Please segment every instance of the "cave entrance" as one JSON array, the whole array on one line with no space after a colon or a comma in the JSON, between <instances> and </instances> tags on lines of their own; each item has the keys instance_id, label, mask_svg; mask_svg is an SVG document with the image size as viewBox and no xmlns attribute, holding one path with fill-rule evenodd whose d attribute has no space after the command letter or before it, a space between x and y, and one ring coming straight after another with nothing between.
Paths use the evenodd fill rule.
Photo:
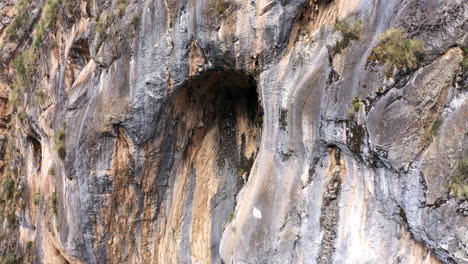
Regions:
<instances>
[{"instance_id":1,"label":"cave entrance","mask_svg":"<svg viewBox=\"0 0 468 264\"><path fill-rule=\"evenodd\" d=\"M168 110L172 120L166 128L174 136L166 138L166 143L175 146L177 150L182 152L181 162L176 162L174 171L180 181L185 183L184 192L177 197L185 197L184 212L190 212L190 215L185 215L182 221L180 234L182 243L181 248L189 247L198 252L199 262L204 263L208 262L215 263L220 263L219 250L223 229L232 220L236 204L236 196L247 180L259 148L263 123L263 111L257 91L256 81L253 77L240 72L222 72L212 71L193 78L177 89L169 104Z\"/></svg>"},{"instance_id":2,"label":"cave entrance","mask_svg":"<svg viewBox=\"0 0 468 264\"><path fill-rule=\"evenodd\" d=\"M30 145L31 154L33 162L33 166L38 169L36 170L39 172L40 172L42 163L42 147L40 141L36 138L32 136L28 136L27 139L27 141Z\"/></svg>"},{"instance_id":3,"label":"cave entrance","mask_svg":"<svg viewBox=\"0 0 468 264\"><path fill-rule=\"evenodd\" d=\"M239 172L248 172L258 149L263 121L263 112L257 91L256 81L252 76L237 72L220 72L214 71L205 73L193 78L179 89L174 96L171 109L176 120L181 120L188 138L187 147L197 146L211 130L216 130L217 141L217 161L219 166L225 166L226 161L231 166L238 167Z\"/></svg>"}]
</instances>

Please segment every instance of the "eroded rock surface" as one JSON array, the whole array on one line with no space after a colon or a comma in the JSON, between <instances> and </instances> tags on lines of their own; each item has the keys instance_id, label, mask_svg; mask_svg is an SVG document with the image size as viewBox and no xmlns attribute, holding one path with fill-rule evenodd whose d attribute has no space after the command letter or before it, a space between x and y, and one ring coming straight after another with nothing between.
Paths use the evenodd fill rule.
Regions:
<instances>
[{"instance_id":1,"label":"eroded rock surface","mask_svg":"<svg viewBox=\"0 0 468 264\"><path fill-rule=\"evenodd\" d=\"M467 1L407 0L262 0L246 1L224 0L132 0L42 1L21 0L0 2L0 139L2 192L0 202L0 260L43 263L468 263L468 176L468 148ZM416 68L395 69L390 77L381 62L368 60L384 31L401 27L405 37L419 39L426 53ZM338 52L335 45L347 37L334 26L337 20L360 26L359 35Z\"/></svg>"}]
</instances>

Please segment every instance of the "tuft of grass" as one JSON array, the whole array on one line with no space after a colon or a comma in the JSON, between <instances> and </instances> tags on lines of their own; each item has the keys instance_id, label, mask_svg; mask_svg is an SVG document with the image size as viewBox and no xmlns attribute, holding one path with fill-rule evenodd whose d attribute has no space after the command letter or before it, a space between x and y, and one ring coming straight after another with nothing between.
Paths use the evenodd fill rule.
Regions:
<instances>
[{"instance_id":1,"label":"tuft of grass","mask_svg":"<svg viewBox=\"0 0 468 264\"><path fill-rule=\"evenodd\" d=\"M15 112L18 107L20 103L19 99L19 95L18 90L13 88L10 92L9 96L8 101L9 106L13 113L14 112Z\"/></svg>"},{"instance_id":2,"label":"tuft of grass","mask_svg":"<svg viewBox=\"0 0 468 264\"><path fill-rule=\"evenodd\" d=\"M136 31L137 33L137 28L139 20L139 18L138 14L133 14L132 19L131 17L131 21L130 23L132 31L132 35L135 36Z\"/></svg>"},{"instance_id":3,"label":"tuft of grass","mask_svg":"<svg viewBox=\"0 0 468 264\"><path fill-rule=\"evenodd\" d=\"M66 155L66 139L65 128L62 128L57 134L55 138L55 148L56 150L58 155L62 161L65 159Z\"/></svg>"},{"instance_id":4,"label":"tuft of grass","mask_svg":"<svg viewBox=\"0 0 468 264\"><path fill-rule=\"evenodd\" d=\"M57 19L58 13L58 8L60 7L59 2L59 0L47 0L42 11L41 16L44 20L44 24L45 28L49 29L53 27L54 26Z\"/></svg>"},{"instance_id":5,"label":"tuft of grass","mask_svg":"<svg viewBox=\"0 0 468 264\"><path fill-rule=\"evenodd\" d=\"M16 224L16 216L14 211L13 211L9 213L7 217L8 222L10 226L14 227Z\"/></svg>"},{"instance_id":6,"label":"tuft of grass","mask_svg":"<svg viewBox=\"0 0 468 264\"><path fill-rule=\"evenodd\" d=\"M114 16L111 14L107 14L106 18L105 19L105 27L108 28L114 24L114 20L115 20Z\"/></svg>"},{"instance_id":7,"label":"tuft of grass","mask_svg":"<svg viewBox=\"0 0 468 264\"><path fill-rule=\"evenodd\" d=\"M96 31L98 35L99 38L103 38L105 37L107 32L106 32L107 30L105 26L105 23L99 19L98 19L96 23Z\"/></svg>"},{"instance_id":8,"label":"tuft of grass","mask_svg":"<svg viewBox=\"0 0 468 264\"><path fill-rule=\"evenodd\" d=\"M5 39L9 41L17 41L19 37L18 33L21 29L21 28L25 26L29 19L29 13L28 9L31 2L31 0L20 0L16 6L16 12L12 20L5 30Z\"/></svg>"},{"instance_id":9,"label":"tuft of grass","mask_svg":"<svg viewBox=\"0 0 468 264\"><path fill-rule=\"evenodd\" d=\"M353 99L352 104L355 112L358 112L360 108L360 105L359 100L357 97Z\"/></svg>"},{"instance_id":10,"label":"tuft of grass","mask_svg":"<svg viewBox=\"0 0 468 264\"><path fill-rule=\"evenodd\" d=\"M229 222L230 224L233 220L235 216L235 214L236 213L232 212L229 217Z\"/></svg>"},{"instance_id":11,"label":"tuft of grass","mask_svg":"<svg viewBox=\"0 0 468 264\"><path fill-rule=\"evenodd\" d=\"M239 169L239 176L241 176L245 174L246 172L247 171L243 168Z\"/></svg>"},{"instance_id":12,"label":"tuft of grass","mask_svg":"<svg viewBox=\"0 0 468 264\"><path fill-rule=\"evenodd\" d=\"M40 105L42 105L44 103L45 99L45 94L44 90L40 89L39 89L35 91L35 97L34 97L36 102Z\"/></svg>"},{"instance_id":13,"label":"tuft of grass","mask_svg":"<svg viewBox=\"0 0 468 264\"><path fill-rule=\"evenodd\" d=\"M344 20L336 19L334 26L334 29L342 34L342 38L339 42L338 40L333 48L334 55L335 54L340 53L344 48L348 47L351 42L355 40L359 40L361 31L362 31L362 22L360 21L355 22L354 25L350 25L350 23L346 20Z\"/></svg>"},{"instance_id":14,"label":"tuft of grass","mask_svg":"<svg viewBox=\"0 0 468 264\"><path fill-rule=\"evenodd\" d=\"M124 15L126 10L127 4L127 0L118 0L117 8L117 12L120 17Z\"/></svg>"},{"instance_id":15,"label":"tuft of grass","mask_svg":"<svg viewBox=\"0 0 468 264\"><path fill-rule=\"evenodd\" d=\"M441 118L438 118L432 125L427 136L424 139L422 143L423 143L423 147L426 147L430 145L434 140L434 139L437 135L438 131L441 126L443 122Z\"/></svg>"},{"instance_id":16,"label":"tuft of grass","mask_svg":"<svg viewBox=\"0 0 468 264\"><path fill-rule=\"evenodd\" d=\"M461 47L461 48L463 52L463 59L461 63L461 65L463 73L467 73L468 71L468 46L465 46Z\"/></svg>"},{"instance_id":17,"label":"tuft of grass","mask_svg":"<svg viewBox=\"0 0 468 264\"><path fill-rule=\"evenodd\" d=\"M214 8L215 13L220 16L223 15L230 6L230 4L228 0L213 0L215 1Z\"/></svg>"},{"instance_id":18,"label":"tuft of grass","mask_svg":"<svg viewBox=\"0 0 468 264\"><path fill-rule=\"evenodd\" d=\"M26 248L29 249L31 249L33 245L33 242L32 241L28 241L26 244Z\"/></svg>"},{"instance_id":19,"label":"tuft of grass","mask_svg":"<svg viewBox=\"0 0 468 264\"><path fill-rule=\"evenodd\" d=\"M57 207L58 203L57 192L55 191L53 192L52 193L51 198L52 206L54 213L57 213Z\"/></svg>"},{"instance_id":20,"label":"tuft of grass","mask_svg":"<svg viewBox=\"0 0 468 264\"><path fill-rule=\"evenodd\" d=\"M356 96L352 101L351 106L348 110L348 114L351 119L354 119L357 112L359 111L360 107L359 99Z\"/></svg>"},{"instance_id":21,"label":"tuft of grass","mask_svg":"<svg viewBox=\"0 0 468 264\"><path fill-rule=\"evenodd\" d=\"M41 198L41 194L39 191L35 193L34 199L34 203L37 207L39 205Z\"/></svg>"},{"instance_id":22,"label":"tuft of grass","mask_svg":"<svg viewBox=\"0 0 468 264\"><path fill-rule=\"evenodd\" d=\"M454 195L457 199L462 200L464 200L468 199L468 158L463 158L465 159L460 160L455 174L452 178L449 183L449 189L450 193Z\"/></svg>"},{"instance_id":23,"label":"tuft of grass","mask_svg":"<svg viewBox=\"0 0 468 264\"><path fill-rule=\"evenodd\" d=\"M55 176L56 174L55 170L53 166L50 167L48 172L50 176Z\"/></svg>"},{"instance_id":24,"label":"tuft of grass","mask_svg":"<svg viewBox=\"0 0 468 264\"><path fill-rule=\"evenodd\" d=\"M259 116L258 114L255 120L255 123L259 126L263 126L264 121L264 117L265 118L263 114L259 114Z\"/></svg>"},{"instance_id":25,"label":"tuft of grass","mask_svg":"<svg viewBox=\"0 0 468 264\"><path fill-rule=\"evenodd\" d=\"M46 0L41 13L41 20L35 27L34 33L32 37L33 41L32 46L21 53L13 62L14 73L11 90L9 98L9 102L12 112L15 112L19 105L21 100L21 96L29 85L30 81L36 70L36 62L39 57L39 53L35 50L39 48L42 44L46 34L49 30L55 26L58 14L59 4L59 0ZM9 30L13 30L18 31L20 27L29 20L28 6L31 0L21 0L19 3L17 8L18 12L11 27L7 28L7 36Z\"/></svg>"},{"instance_id":26,"label":"tuft of grass","mask_svg":"<svg viewBox=\"0 0 468 264\"><path fill-rule=\"evenodd\" d=\"M425 52L423 47L420 41L416 39L411 39L405 38L402 29L396 28L387 30L381 37L377 45L373 50L371 54L368 58L368 60L377 62L383 64L385 67L385 74L388 76L392 76L393 70L395 67L399 70L415 70L419 65L420 61L424 58Z\"/></svg>"},{"instance_id":27,"label":"tuft of grass","mask_svg":"<svg viewBox=\"0 0 468 264\"><path fill-rule=\"evenodd\" d=\"M8 177L3 181L2 186L2 190L3 192L6 196L6 198L11 198L13 195L14 193L15 181Z\"/></svg>"}]
</instances>

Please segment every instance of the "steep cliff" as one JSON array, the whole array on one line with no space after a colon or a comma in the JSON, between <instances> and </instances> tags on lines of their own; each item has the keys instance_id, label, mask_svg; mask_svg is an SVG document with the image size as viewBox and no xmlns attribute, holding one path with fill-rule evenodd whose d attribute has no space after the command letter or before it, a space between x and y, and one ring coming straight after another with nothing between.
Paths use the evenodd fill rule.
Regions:
<instances>
[{"instance_id":1,"label":"steep cliff","mask_svg":"<svg viewBox=\"0 0 468 264\"><path fill-rule=\"evenodd\" d=\"M468 263L468 2L464 0L150 0L3 0L0 4L0 176L0 263Z\"/></svg>"}]
</instances>

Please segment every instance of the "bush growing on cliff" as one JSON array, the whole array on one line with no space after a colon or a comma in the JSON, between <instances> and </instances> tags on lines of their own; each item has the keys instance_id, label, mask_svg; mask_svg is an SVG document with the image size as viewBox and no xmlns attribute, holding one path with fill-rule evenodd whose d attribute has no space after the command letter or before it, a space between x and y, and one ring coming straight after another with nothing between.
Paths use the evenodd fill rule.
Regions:
<instances>
[{"instance_id":1,"label":"bush growing on cliff","mask_svg":"<svg viewBox=\"0 0 468 264\"><path fill-rule=\"evenodd\" d=\"M348 109L349 118L354 119L357 112L359 111L360 107L360 103L358 97L355 97L352 101L352 107Z\"/></svg>"},{"instance_id":2,"label":"bush growing on cliff","mask_svg":"<svg viewBox=\"0 0 468 264\"><path fill-rule=\"evenodd\" d=\"M415 69L419 66L420 61L423 59L425 52L423 47L420 41L416 39L409 39L404 37L402 29L398 28L394 29L390 29L381 36L377 46L373 49L371 54L368 59L385 65L385 72L387 76L391 76L394 68L395 67L400 70Z\"/></svg>"},{"instance_id":3,"label":"bush growing on cliff","mask_svg":"<svg viewBox=\"0 0 468 264\"><path fill-rule=\"evenodd\" d=\"M51 196L52 207L55 214L56 212L57 214L57 206L58 204L57 193L58 192L54 191Z\"/></svg>"},{"instance_id":4,"label":"bush growing on cliff","mask_svg":"<svg viewBox=\"0 0 468 264\"><path fill-rule=\"evenodd\" d=\"M31 249L33 244L33 242L32 241L28 241L26 244L26 247L27 249Z\"/></svg>"},{"instance_id":5,"label":"bush growing on cliff","mask_svg":"<svg viewBox=\"0 0 468 264\"><path fill-rule=\"evenodd\" d=\"M459 200L466 199L468 199L468 158L461 159L457 167L457 170L450 183L449 184L449 188L450 192L454 194Z\"/></svg>"},{"instance_id":6,"label":"bush growing on cliff","mask_svg":"<svg viewBox=\"0 0 468 264\"><path fill-rule=\"evenodd\" d=\"M139 18L138 14L133 14L132 18L131 19L130 26L131 24L132 36L134 37L137 31L137 29Z\"/></svg>"},{"instance_id":7,"label":"bush growing on cliff","mask_svg":"<svg viewBox=\"0 0 468 264\"><path fill-rule=\"evenodd\" d=\"M239 176L243 176L246 172L247 171L243 168L242 168L240 169L239 170Z\"/></svg>"},{"instance_id":8,"label":"bush growing on cliff","mask_svg":"<svg viewBox=\"0 0 468 264\"><path fill-rule=\"evenodd\" d=\"M11 198L13 196L15 183L11 178L7 177L3 182L2 185L2 189L7 198Z\"/></svg>"},{"instance_id":9,"label":"bush growing on cliff","mask_svg":"<svg viewBox=\"0 0 468 264\"><path fill-rule=\"evenodd\" d=\"M56 174L54 167L50 167L48 172L50 176L54 177Z\"/></svg>"},{"instance_id":10,"label":"bush growing on cliff","mask_svg":"<svg viewBox=\"0 0 468 264\"><path fill-rule=\"evenodd\" d=\"M34 199L34 203L36 206L39 205L41 197L41 195L39 191L35 193Z\"/></svg>"},{"instance_id":11,"label":"bush growing on cliff","mask_svg":"<svg viewBox=\"0 0 468 264\"><path fill-rule=\"evenodd\" d=\"M127 5L127 0L119 0L117 6L118 14L119 16L123 16L125 13Z\"/></svg>"},{"instance_id":12,"label":"bush growing on cliff","mask_svg":"<svg viewBox=\"0 0 468 264\"><path fill-rule=\"evenodd\" d=\"M15 254L13 253L8 253L10 254L6 254L2 262L0 263L3 264L19 264L23 262L17 259Z\"/></svg>"},{"instance_id":13,"label":"bush growing on cliff","mask_svg":"<svg viewBox=\"0 0 468 264\"><path fill-rule=\"evenodd\" d=\"M23 92L27 86L29 81L31 77L34 73L36 69L35 64L36 56L33 51L33 50L29 49L25 51L13 61L14 74L12 88L18 92Z\"/></svg>"},{"instance_id":14,"label":"bush growing on cliff","mask_svg":"<svg viewBox=\"0 0 468 264\"><path fill-rule=\"evenodd\" d=\"M7 219L10 226L14 227L16 224L16 216L14 211L13 211L9 213Z\"/></svg>"},{"instance_id":15,"label":"bush growing on cliff","mask_svg":"<svg viewBox=\"0 0 468 264\"><path fill-rule=\"evenodd\" d=\"M229 8L230 4L228 0L212 0L215 1L214 6L214 10L216 14L220 16L224 14L227 9Z\"/></svg>"},{"instance_id":16,"label":"bush growing on cliff","mask_svg":"<svg viewBox=\"0 0 468 264\"><path fill-rule=\"evenodd\" d=\"M463 59L461 64L463 73L467 73L468 71L468 46L463 46L465 47L461 47L461 48L463 52Z\"/></svg>"},{"instance_id":17,"label":"bush growing on cliff","mask_svg":"<svg viewBox=\"0 0 468 264\"><path fill-rule=\"evenodd\" d=\"M353 107L356 112L359 111L360 107L359 99L356 97L355 97L352 102Z\"/></svg>"},{"instance_id":18,"label":"bush growing on cliff","mask_svg":"<svg viewBox=\"0 0 468 264\"><path fill-rule=\"evenodd\" d=\"M57 134L55 140L55 148L60 159L64 160L66 155L66 147L65 143L66 139L66 136L64 128L62 128Z\"/></svg>"},{"instance_id":19,"label":"bush growing on cliff","mask_svg":"<svg viewBox=\"0 0 468 264\"><path fill-rule=\"evenodd\" d=\"M16 6L16 12L11 22L7 27L5 30L5 38L10 41L16 41L18 38L18 31L27 23L29 18L28 7L31 1L32 0L20 0Z\"/></svg>"},{"instance_id":20,"label":"bush growing on cliff","mask_svg":"<svg viewBox=\"0 0 468 264\"><path fill-rule=\"evenodd\" d=\"M48 29L52 27L55 23L58 15L59 1L57 0L47 0L42 11L41 16L44 20L43 22L46 29L47 28Z\"/></svg>"},{"instance_id":21,"label":"bush growing on cliff","mask_svg":"<svg viewBox=\"0 0 468 264\"><path fill-rule=\"evenodd\" d=\"M339 53L351 43L351 41L355 40L359 40L361 31L362 29L362 25L361 21L359 21L355 22L351 27L350 23L346 20L342 20L338 19L335 22L334 26L335 30L340 32L342 35L342 39L337 42L333 48L333 50L334 54Z\"/></svg>"}]
</instances>

